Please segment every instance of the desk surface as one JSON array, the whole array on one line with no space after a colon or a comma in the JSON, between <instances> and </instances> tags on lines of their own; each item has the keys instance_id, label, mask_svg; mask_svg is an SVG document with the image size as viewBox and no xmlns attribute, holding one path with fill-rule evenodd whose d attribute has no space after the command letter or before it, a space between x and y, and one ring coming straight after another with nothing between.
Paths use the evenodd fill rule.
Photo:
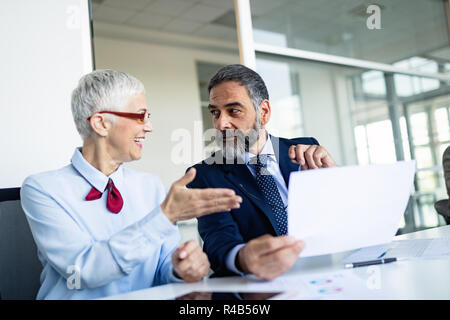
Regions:
<instances>
[{"instance_id":1,"label":"desk surface","mask_svg":"<svg viewBox=\"0 0 450 320\"><path fill-rule=\"evenodd\" d=\"M398 261L390 264L380 265L381 279L380 293L383 299L450 299L450 259L426 259L420 260ZM170 284L132 292L107 298L108 299L169 299L193 291L239 291L246 292L245 288L250 280L244 277L219 278L205 279L197 283L190 284L184 283ZM342 259L351 252L299 259L296 263L283 277L295 274L309 274L334 271L343 269ZM450 237L450 225L398 236L394 240ZM370 276L367 267L350 269L355 275L365 280Z\"/></svg>"}]
</instances>

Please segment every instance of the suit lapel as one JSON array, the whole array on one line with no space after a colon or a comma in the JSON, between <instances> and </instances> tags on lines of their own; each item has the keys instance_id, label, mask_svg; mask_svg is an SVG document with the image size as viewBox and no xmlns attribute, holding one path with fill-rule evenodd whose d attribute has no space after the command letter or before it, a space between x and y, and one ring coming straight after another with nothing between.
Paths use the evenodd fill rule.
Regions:
<instances>
[{"instance_id":1,"label":"suit lapel","mask_svg":"<svg viewBox=\"0 0 450 320\"><path fill-rule=\"evenodd\" d=\"M276 234L280 234L277 225L276 221L271 208L266 202L258 187L254 178L245 164L224 164L223 167L225 174L226 179L234 185L248 198L265 214L271 223L274 230L275 230Z\"/></svg>"},{"instance_id":2,"label":"suit lapel","mask_svg":"<svg viewBox=\"0 0 450 320\"><path fill-rule=\"evenodd\" d=\"M280 170L285 181L287 189L289 186L289 181L290 173L294 171L298 171L299 165L292 162L289 157L288 153L290 145L286 143L283 139L278 138L270 135L275 155L279 164Z\"/></svg>"}]
</instances>

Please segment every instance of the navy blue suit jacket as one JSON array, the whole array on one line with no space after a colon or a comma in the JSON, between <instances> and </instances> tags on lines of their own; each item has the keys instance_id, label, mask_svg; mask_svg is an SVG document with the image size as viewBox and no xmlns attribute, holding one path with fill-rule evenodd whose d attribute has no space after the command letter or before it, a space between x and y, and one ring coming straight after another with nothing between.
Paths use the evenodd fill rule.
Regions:
<instances>
[{"instance_id":1,"label":"navy blue suit jacket","mask_svg":"<svg viewBox=\"0 0 450 320\"><path fill-rule=\"evenodd\" d=\"M242 197L243 201L239 209L234 209L229 212L215 213L198 218L198 226L199 232L204 242L204 250L208 256L216 276L224 276L234 274L226 266L226 257L230 250L239 244L245 243L264 234L280 235L273 212L270 207L265 201L256 184L255 179L245 164L226 164L224 159L220 156L212 155L216 159L220 159L222 164L212 163L211 158L207 159L193 166L197 169L196 178L187 187L192 188L229 188L235 190L236 194ZM288 155L289 146L298 144L319 145L315 138L303 138L287 139L270 136L280 168L287 187L289 183L290 172L298 171L299 166L291 161Z\"/></svg>"}]
</instances>

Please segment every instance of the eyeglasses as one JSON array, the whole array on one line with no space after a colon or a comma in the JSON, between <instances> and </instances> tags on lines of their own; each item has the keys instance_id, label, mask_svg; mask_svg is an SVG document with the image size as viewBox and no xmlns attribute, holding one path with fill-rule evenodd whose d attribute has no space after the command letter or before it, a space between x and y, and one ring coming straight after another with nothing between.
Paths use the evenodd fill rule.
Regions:
<instances>
[{"instance_id":1,"label":"eyeglasses","mask_svg":"<svg viewBox=\"0 0 450 320\"><path fill-rule=\"evenodd\" d=\"M151 113L150 115L150 113L146 111L143 113L129 113L125 112L105 111L101 111L97 113L99 113L103 114L106 113L115 115L128 118L135 119L136 119L138 123L143 124L147 123L149 121ZM91 117L88 117L87 120L89 121Z\"/></svg>"}]
</instances>

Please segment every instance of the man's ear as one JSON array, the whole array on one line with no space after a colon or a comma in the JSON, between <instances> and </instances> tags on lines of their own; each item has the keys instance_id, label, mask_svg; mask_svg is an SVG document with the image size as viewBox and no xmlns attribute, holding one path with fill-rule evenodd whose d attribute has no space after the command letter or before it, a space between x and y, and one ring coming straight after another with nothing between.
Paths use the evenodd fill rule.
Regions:
<instances>
[{"instance_id":1,"label":"man's ear","mask_svg":"<svg viewBox=\"0 0 450 320\"><path fill-rule=\"evenodd\" d=\"M91 126L92 130L102 137L106 137L108 134L109 129L111 128L112 124L104 115L97 113L93 115L92 115L89 121Z\"/></svg>"},{"instance_id":2,"label":"man's ear","mask_svg":"<svg viewBox=\"0 0 450 320\"><path fill-rule=\"evenodd\" d=\"M271 114L271 108L269 100L265 99L261 102L261 103L259 107L260 117L261 126L263 129L265 125L269 122Z\"/></svg>"}]
</instances>

